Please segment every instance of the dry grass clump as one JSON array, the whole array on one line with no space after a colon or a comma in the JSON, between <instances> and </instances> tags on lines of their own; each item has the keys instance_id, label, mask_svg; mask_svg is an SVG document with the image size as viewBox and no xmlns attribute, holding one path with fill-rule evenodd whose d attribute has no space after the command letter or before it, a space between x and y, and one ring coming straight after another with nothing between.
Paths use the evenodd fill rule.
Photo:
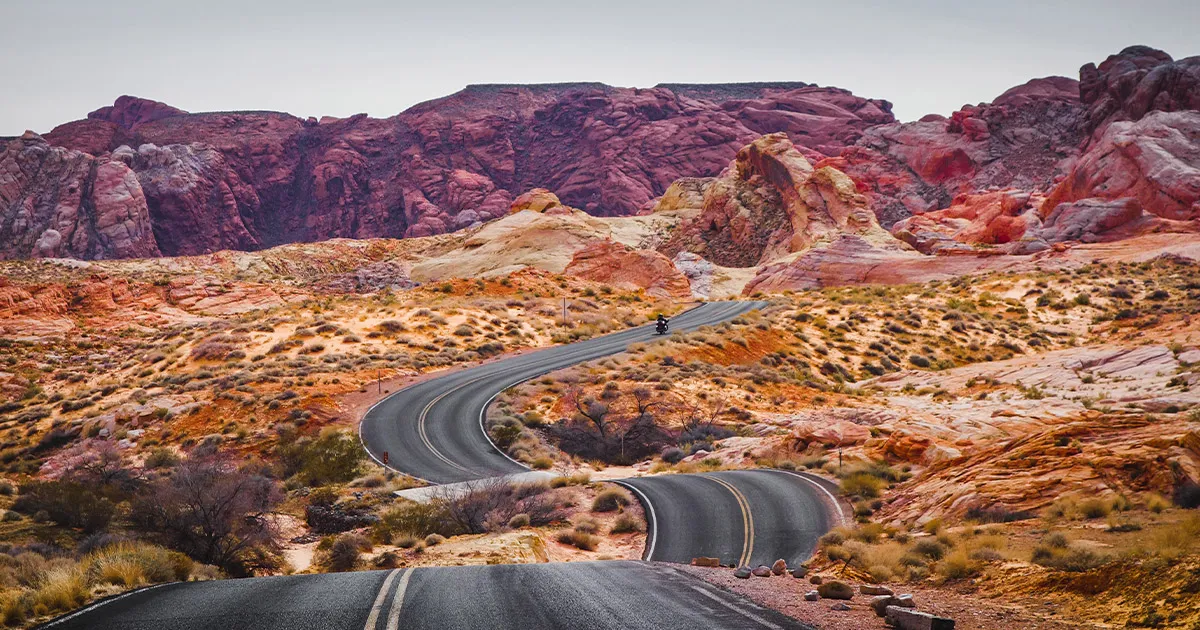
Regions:
<instances>
[{"instance_id":1,"label":"dry grass clump","mask_svg":"<svg viewBox=\"0 0 1200 630\"><path fill-rule=\"evenodd\" d=\"M581 531L578 526L574 529L561 531L555 538L559 543L573 546L584 551L595 551L598 547L600 542L600 538L592 534L585 531Z\"/></svg>"},{"instance_id":2,"label":"dry grass clump","mask_svg":"<svg viewBox=\"0 0 1200 630\"><path fill-rule=\"evenodd\" d=\"M613 512L621 509L630 504L630 498L624 491L616 488L609 488L599 493L595 498L591 508L593 512Z\"/></svg>"},{"instance_id":3,"label":"dry grass clump","mask_svg":"<svg viewBox=\"0 0 1200 630\"><path fill-rule=\"evenodd\" d=\"M114 587L125 589L162 582L181 581L213 575L213 571L197 566L188 556L154 545L135 542L119 542L92 551L77 560L67 557L48 558L37 552L25 551L16 555L0 554L0 622L9 626L20 625L31 619L64 613L79 607L92 598L96 592Z\"/></svg>"}]
</instances>

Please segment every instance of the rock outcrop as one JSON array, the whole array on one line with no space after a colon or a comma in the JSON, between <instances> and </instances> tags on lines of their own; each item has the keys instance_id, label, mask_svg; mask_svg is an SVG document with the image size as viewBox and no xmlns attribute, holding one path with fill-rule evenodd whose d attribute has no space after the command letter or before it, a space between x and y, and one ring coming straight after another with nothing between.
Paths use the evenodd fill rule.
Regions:
<instances>
[{"instance_id":1,"label":"rock outcrop","mask_svg":"<svg viewBox=\"0 0 1200 630\"><path fill-rule=\"evenodd\" d=\"M913 214L946 208L957 195L985 191L992 188L1013 188L1031 191L1046 190L1066 171L1069 160L1076 155L1084 135L1085 109L1078 96L1078 82L1064 77L1050 77L1034 80L1009 90L990 103L964 107L947 118L939 115L929 115L916 122L887 124L870 128L856 144L817 166L828 164L848 173L860 186L882 224L888 227Z\"/></svg>"},{"instance_id":2,"label":"rock outcrop","mask_svg":"<svg viewBox=\"0 0 1200 630\"><path fill-rule=\"evenodd\" d=\"M831 241L843 234L855 234L888 246L899 246L878 224L865 199L846 175L830 167L815 168L783 134L771 134L757 139L739 151L735 160L721 175L704 184L700 212L696 218L682 226L661 249L670 256L685 251L700 255L715 264L740 267L754 266ZM678 190L668 201L671 206L696 197Z\"/></svg>"},{"instance_id":3,"label":"rock outcrop","mask_svg":"<svg viewBox=\"0 0 1200 630\"><path fill-rule=\"evenodd\" d=\"M1166 53L1142 46L1128 48L1097 66L1088 63L1080 71L1078 121L1064 137L1078 137L1080 152L1075 158L1072 151L1053 151L1063 157L1046 173L1055 172L1056 185L1021 186L1019 190L959 194L946 208L925 213L913 206L914 216L895 223L893 233L926 253L950 253L980 245L1003 245L1000 252L1025 253L1047 249L1051 243L1067 241L1098 242L1120 240L1152 232L1200 232L1200 110L1200 57L1174 61ZM869 162L850 164L848 171L867 175L868 181L880 182L880 174L861 168L876 164ZM1044 93L1022 95L1024 105L1043 101L1051 95ZM886 129L882 127L869 131L863 142ZM929 183L928 174L917 169L922 181ZM970 130L969 118L957 126ZM972 187L987 184L972 177ZM1013 102L1011 93L997 101ZM862 156L851 149L845 156ZM1011 150L1004 159L1012 162ZM913 191L912 181L903 182Z\"/></svg>"},{"instance_id":4,"label":"rock outcrop","mask_svg":"<svg viewBox=\"0 0 1200 630\"><path fill-rule=\"evenodd\" d=\"M23 137L8 141L0 155L0 258L58 257L71 256L96 259L157 256L161 253L156 244L144 193L135 172L122 162L108 157L94 157L86 153L49 145L41 136L28 131Z\"/></svg>"},{"instance_id":5,"label":"rock outcrop","mask_svg":"<svg viewBox=\"0 0 1200 630\"><path fill-rule=\"evenodd\" d=\"M689 298L692 293L687 277L673 265L667 257L653 250L637 250L613 241L598 241L576 253L564 273L584 279L603 283L622 288L645 289L648 294L659 297Z\"/></svg>"},{"instance_id":6,"label":"rock outcrop","mask_svg":"<svg viewBox=\"0 0 1200 630\"><path fill-rule=\"evenodd\" d=\"M151 243L164 254L196 254L223 248L256 249L291 242L349 238L430 236L464 228L506 215L515 197L532 188L549 189L567 205L600 216L632 215L643 209L679 177L715 175L746 142L765 132L786 132L815 156L836 151L856 141L869 126L893 121L888 102L859 98L843 90L797 83L666 85L648 89L614 88L600 84L474 85L452 96L419 105L391 118L302 119L274 112L187 113L156 101L125 96L81 121L61 125L45 136L50 143L93 156L126 162L142 181L154 235ZM87 259L102 254L67 243L60 253ZM28 256L31 252L9 247L4 256ZM48 194L34 183L26 196Z\"/></svg>"}]
</instances>

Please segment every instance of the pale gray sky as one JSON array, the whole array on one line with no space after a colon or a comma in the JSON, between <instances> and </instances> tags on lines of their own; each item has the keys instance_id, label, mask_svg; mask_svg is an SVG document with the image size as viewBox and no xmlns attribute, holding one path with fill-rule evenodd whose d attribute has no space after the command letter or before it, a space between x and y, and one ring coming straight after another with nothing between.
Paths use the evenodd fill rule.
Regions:
<instances>
[{"instance_id":1,"label":"pale gray sky","mask_svg":"<svg viewBox=\"0 0 1200 630\"><path fill-rule=\"evenodd\" d=\"M1079 66L1138 43L1162 48L1177 58L1200 54L1200 3L1193 0L993 2L835 2L731 0L462 1L278 0L208 0L184 3L160 0L2 0L0 46L0 136L47 130L129 94L160 100L190 111L270 109L306 116L368 114L387 117L419 102L452 93L469 83L599 81L615 85L644 87L663 82L711 82L795 80L845 87L862 96L889 99L900 119L911 120L931 112L947 114L964 104L985 101L1030 78L1056 74L1076 77Z\"/></svg>"}]
</instances>

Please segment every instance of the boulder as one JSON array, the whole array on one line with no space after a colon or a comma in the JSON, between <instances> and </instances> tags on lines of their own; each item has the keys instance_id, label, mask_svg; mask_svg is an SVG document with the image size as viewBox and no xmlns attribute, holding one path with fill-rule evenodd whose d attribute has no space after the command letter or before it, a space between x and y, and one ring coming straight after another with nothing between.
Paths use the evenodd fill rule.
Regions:
<instances>
[{"instance_id":1,"label":"boulder","mask_svg":"<svg viewBox=\"0 0 1200 630\"><path fill-rule=\"evenodd\" d=\"M736 569L734 575L737 579L749 579L751 576L753 571L750 567L744 566Z\"/></svg>"},{"instance_id":2,"label":"boulder","mask_svg":"<svg viewBox=\"0 0 1200 630\"><path fill-rule=\"evenodd\" d=\"M805 593L803 597L805 601L818 601L820 597L818 591L814 590Z\"/></svg>"},{"instance_id":3,"label":"boulder","mask_svg":"<svg viewBox=\"0 0 1200 630\"><path fill-rule=\"evenodd\" d=\"M786 561L782 559L779 559L773 563L770 568L772 573L777 576L783 576L787 571L787 565Z\"/></svg>"},{"instance_id":4,"label":"boulder","mask_svg":"<svg viewBox=\"0 0 1200 630\"><path fill-rule=\"evenodd\" d=\"M547 189L541 188L534 188L516 197L512 202L510 206L510 212L517 212L525 210L531 210L537 212L545 212L549 210L562 207L562 204L557 195Z\"/></svg>"},{"instance_id":5,"label":"boulder","mask_svg":"<svg viewBox=\"0 0 1200 630\"><path fill-rule=\"evenodd\" d=\"M791 575L795 578L800 579L804 578L807 574L807 568L803 567L798 567L791 570Z\"/></svg>"},{"instance_id":6,"label":"boulder","mask_svg":"<svg viewBox=\"0 0 1200 630\"><path fill-rule=\"evenodd\" d=\"M692 559L691 563L693 566L708 567L720 567L720 562L719 558L711 557L697 557Z\"/></svg>"},{"instance_id":7,"label":"boulder","mask_svg":"<svg viewBox=\"0 0 1200 630\"><path fill-rule=\"evenodd\" d=\"M929 613L920 612L907 608L895 606L886 607L885 622L898 630L953 630L955 626L954 620L933 615Z\"/></svg>"},{"instance_id":8,"label":"boulder","mask_svg":"<svg viewBox=\"0 0 1200 630\"><path fill-rule=\"evenodd\" d=\"M823 581L822 576L818 575L814 575L809 578L809 582L814 585L821 585Z\"/></svg>"},{"instance_id":9,"label":"boulder","mask_svg":"<svg viewBox=\"0 0 1200 630\"><path fill-rule=\"evenodd\" d=\"M752 570L752 574L757 577L772 577L772 569L764 565L759 565Z\"/></svg>"},{"instance_id":10,"label":"boulder","mask_svg":"<svg viewBox=\"0 0 1200 630\"><path fill-rule=\"evenodd\" d=\"M898 597L891 594L884 594L873 598L869 603L872 608L879 617L885 617L888 606L898 606L904 608L916 608L912 595L902 595Z\"/></svg>"},{"instance_id":11,"label":"boulder","mask_svg":"<svg viewBox=\"0 0 1200 630\"><path fill-rule=\"evenodd\" d=\"M823 583L819 585L817 590L821 597L828 599L849 600L853 598L854 594L854 588L843 582L835 580Z\"/></svg>"}]
</instances>

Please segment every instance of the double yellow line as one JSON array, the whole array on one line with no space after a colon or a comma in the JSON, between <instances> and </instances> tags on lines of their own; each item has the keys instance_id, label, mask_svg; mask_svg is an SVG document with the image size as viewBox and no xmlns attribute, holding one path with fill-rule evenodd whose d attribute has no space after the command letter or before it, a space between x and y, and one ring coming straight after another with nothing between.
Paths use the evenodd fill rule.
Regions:
<instances>
[{"instance_id":1,"label":"double yellow line","mask_svg":"<svg viewBox=\"0 0 1200 630\"><path fill-rule=\"evenodd\" d=\"M422 410L418 419L418 431L420 438L427 449L442 461L455 468L463 472L470 474L475 474L471 470L451 460L434 447L431 441L428 437L426 429L426 420L429 413L433 406L449 395L487 377L487 374L463 383L444 392L429 402Z\"/></svg>"},{"instance_id":2,"label":"double yellow line","mask_svg":"<svg viewBox=\"0 0 1200 630\"><path fill-rule=\"evenodd\" d=\"M738 567L750 564L754 543L754 523L748 500L735 486L714 476L704 476L707 478L723 486L732 493L740 508L743 522L744 533L743 550L738 562Z\"/></svg>"}]
</instances>

